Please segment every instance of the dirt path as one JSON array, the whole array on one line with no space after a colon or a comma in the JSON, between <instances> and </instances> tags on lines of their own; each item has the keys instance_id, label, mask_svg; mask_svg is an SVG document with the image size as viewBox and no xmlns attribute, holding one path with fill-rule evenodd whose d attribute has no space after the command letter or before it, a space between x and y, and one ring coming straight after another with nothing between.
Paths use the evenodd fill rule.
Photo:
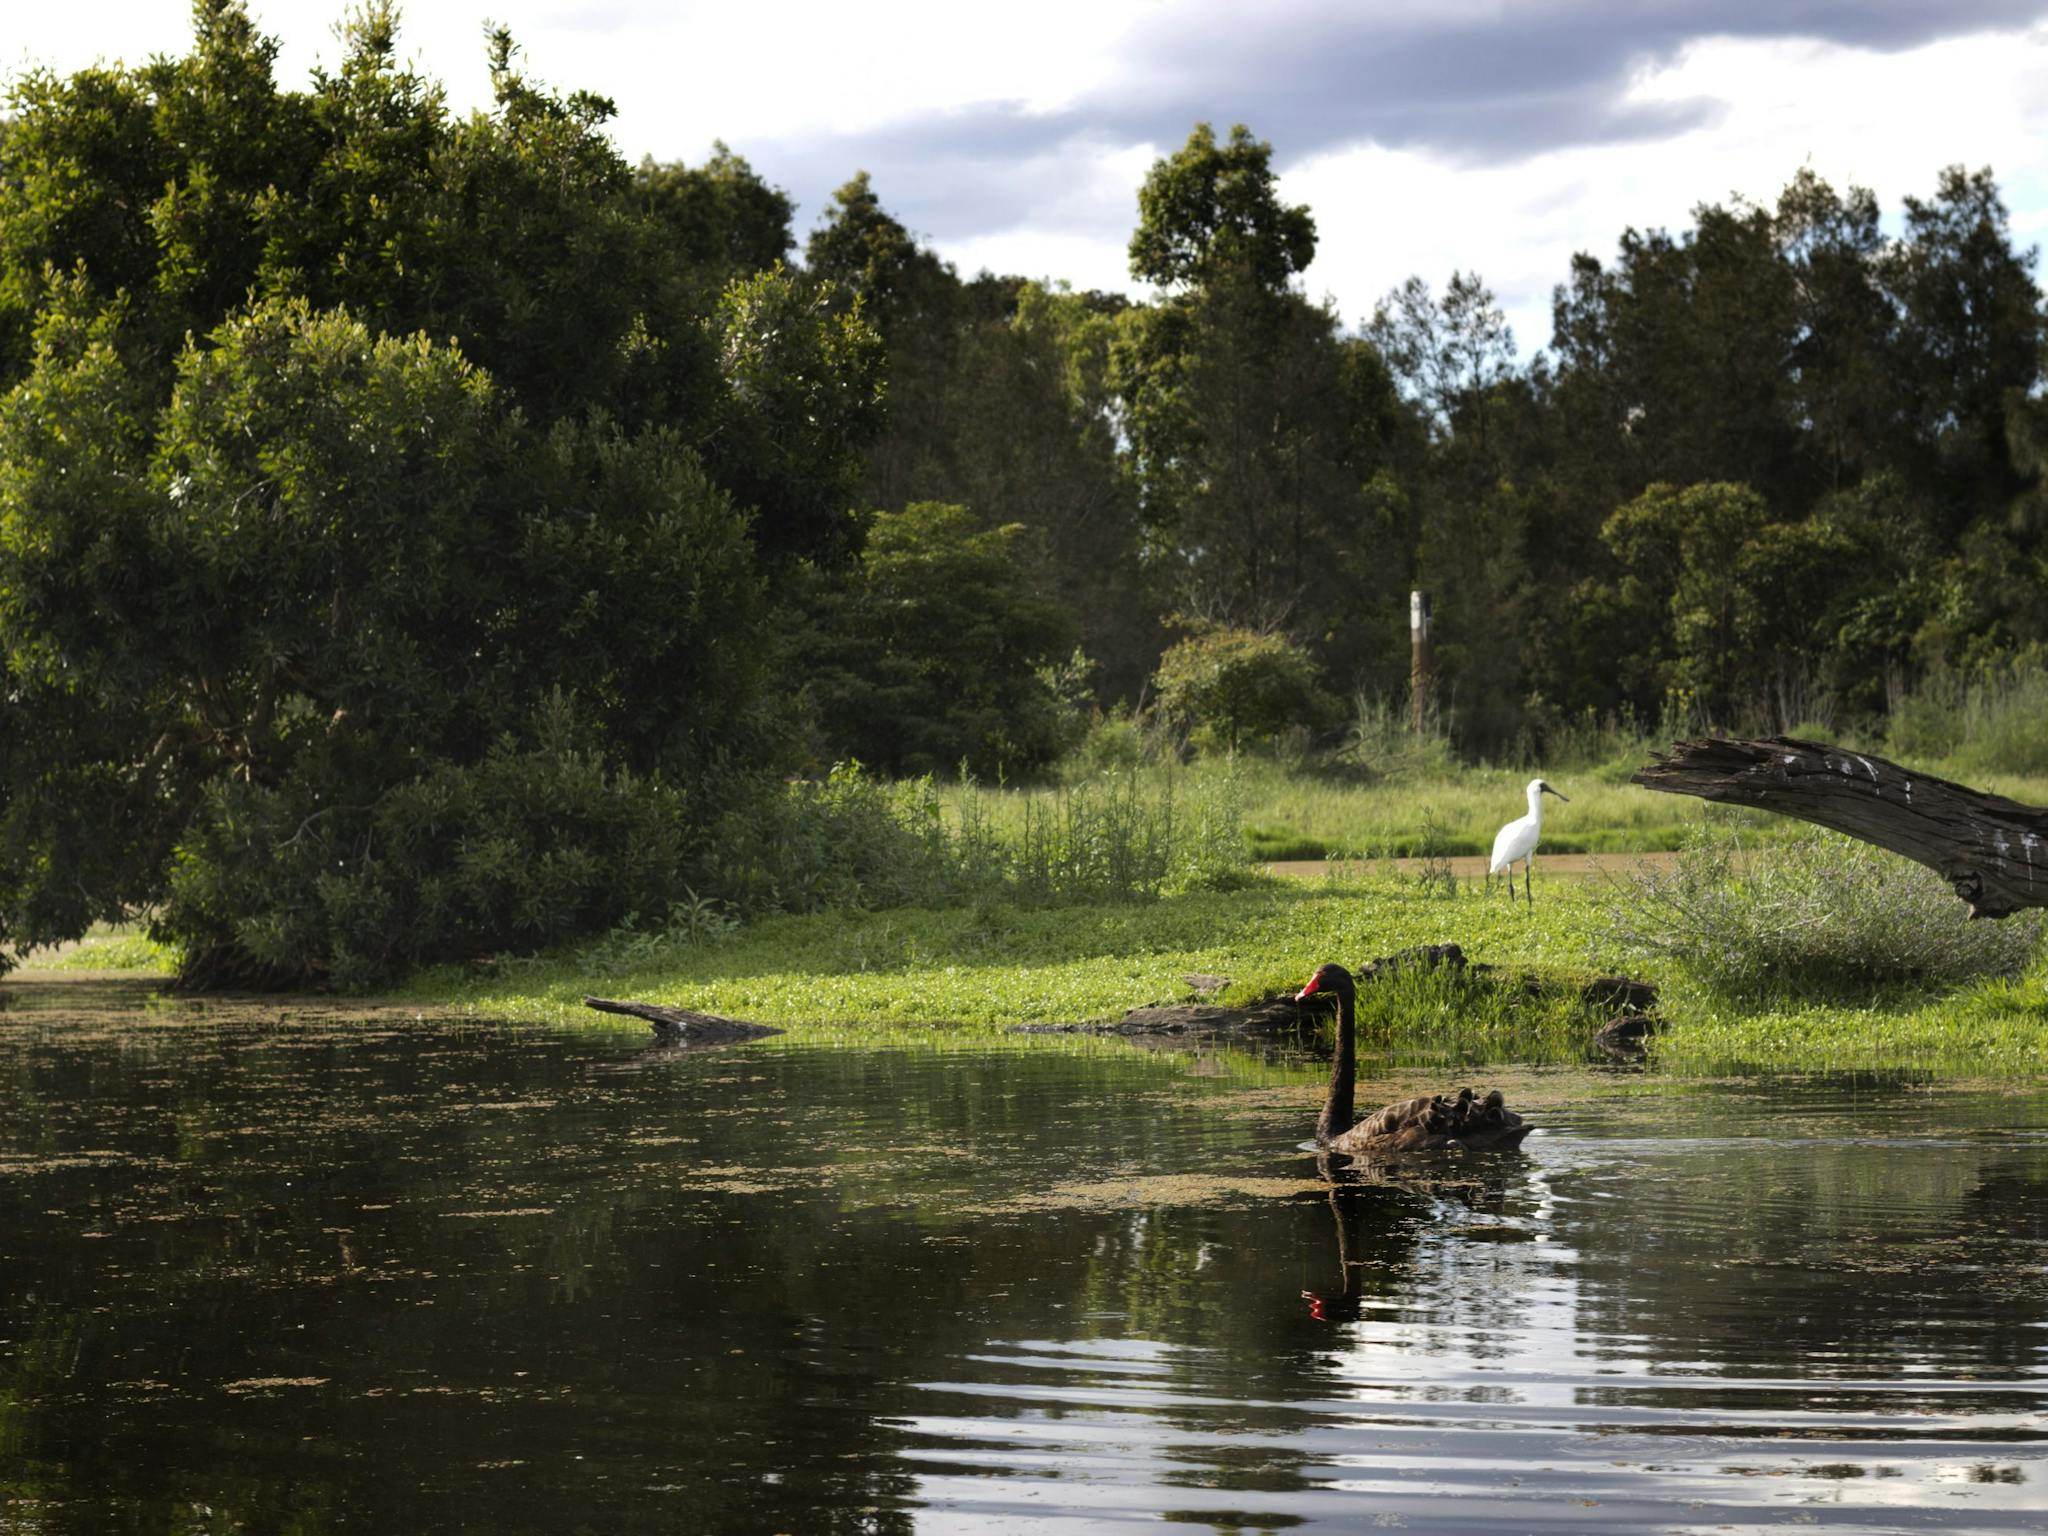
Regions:
<instances>
[{"instance_id":1,"label":"dirt path","mask_svg":"<svg viewBox=\"0 0 2048 1536\"><path fill-rule=\"evenodd\" d=\"M1540 876L1573 878L1604 877L1623 879L1640 867L1668 869L1678 856L1670 852L1570 854L1537 854L1536 869ZM1389 871L1412 875L1421 872L1425 861L1413 857L1350 862L1338 866L1345 873ZM1320 878L1330 867L1325 860L1290 860L1265 864L1267 871L1283 876ZM1485 876L1486 862L1484 855L1452 856L1448 862L1453 873L1460 879L1482 880Z\"/></svg>"}]
</instances>

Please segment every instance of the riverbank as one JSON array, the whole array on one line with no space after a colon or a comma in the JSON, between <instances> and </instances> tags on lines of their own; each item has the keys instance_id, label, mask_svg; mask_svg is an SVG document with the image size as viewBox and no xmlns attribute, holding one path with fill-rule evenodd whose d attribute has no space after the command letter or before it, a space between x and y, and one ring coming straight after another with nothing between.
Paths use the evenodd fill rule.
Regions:
<instances>
[{"instance_id":1,"label":"riverbank","mask_svg":"<svg viewBox=\"0 0 2048 1536\"><path fill-rule=\"evenodd\" d=\"M580 997L592 991L661 996L708 1010L785 1026L939 1024L975 1030L1112 1020L1133 1006L1190 999L1189 973L1230 978L1220 998L1237 1002L1299 985L1319 962L1336 959L1355 965L1419 943L1459 942L1472 959L1568 971L1590 967L1594 902L1563 884L1541 894L1537 911L1468 893L1446 900L1418 881L1318 882L1270 879L1231 893L1196 892L1149 902L1040 909L994 906L772 917L714 937L593 947L573 954L504 962L482 974L445 969L425 974L406 994L534 1020L589 1022Z\"/></svg>"},{"instance_id":2,"label":"riverbank","mask_svg":"<svg viewBox=\"0 0 2048 1536\"><path fill-rule=\"evenodd\" d=\"M1025 1025L1107 1022L1140 1005L1195 1000L1188 975L1229 977L1220 1000L1237 1003L1297 986L1324 959L1356 965L1416 944L1457 942L1470 960L1548 985L1539 997L1518 986L1415 982L1367 1020L1365 1048L1405 1060L1472 1064L1585 1059L1601 1017L1575 1001L1577 985L1597 974L1623 971L1658 986L1665 1029L1648 1043L1651 1068L1686 1075L1764 1071L1911 1074L1970 1079L2048 1077L2048 1009L2039 960L2021 977L1940 991L1903 986L1855 998L1791 998L1739 1004L1714 995L1671 961L1648 962L1624 952L1611 934L1612 903L1629 898L1606 880L1538 880L1536 906L1484 898L1466 881L1447 888L1417 878L1378 876L1360 881L1269 880L1246 892L1190 894L1142 904L1042 910L989 908L768 918L717 938L603 947L471 971L444 969L419 977L403 998L430 1010L614 1029L580 1003L590 992L671 1002L809 1033L871 1030L988 1037Z\"/></svg>"},{"instance_id":3,"label":"riverbank","mask_svg":"<svg viewBox=\"0 0 2048 1536\"><path fill-rule=\"evenodd\" d=\"M1244 891L1191 893L1144 902L1036 909L1001 904L772 917L709 932L619 934L572 950L427 971L381 1004L416 1013L514 1020L600 1030L637 1030L583 1008L588 993L670 1002L785 1027L797 1039L999 1039L1021 1026L1111 1022L1133 1007L1197 999L1243 1002L1295 987L1324 959L1357 965L1417 944L1456 942L1471 960L1506 973L1495 983L1420 982L1378 991L1364 1048L1407 1063L1489 1064L1586 1060L1602 1016L1575 1001L1580 985L1595 974L1622 972L1657 985L1664 1031L1649 1042L1649 1068L1686 1076L1758 1072L1904 1073L1955 1079L2048 1078L2048 971L2038 958L2020 977L1947 989L1905 985L1851 997L1795 994L1736 1002L1714 993L1672 959L1635 954L1614 934L1616 912L1635 900L1630 879L1643 859L1541 859L1534 906L1484 889L1460 867L1383 860L1291 878L1265 877ZM167 972L169 956L132 933L112 933L36 957L23 978ZM1215 1000L1189 984L1188 975L1230 978Z\"/></svg>"}]
</instances>

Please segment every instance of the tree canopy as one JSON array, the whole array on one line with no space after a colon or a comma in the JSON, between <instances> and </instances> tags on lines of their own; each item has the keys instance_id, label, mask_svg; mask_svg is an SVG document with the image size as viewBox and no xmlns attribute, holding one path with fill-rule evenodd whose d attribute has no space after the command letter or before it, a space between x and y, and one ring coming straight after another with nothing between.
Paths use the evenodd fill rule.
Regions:
<instances>
[{"instance_id":1,"label":"tree canopy","mask_svg":"<svg viewBox=\"0 0 2048 1536\"><path fill-rule=\"evenodd\" d=\"M523 909L469 888L369 945L361 915L462 880L483 845L397 835L392 810L431 785L486 825L521 824L492 794L533 794L521 761L614 827L778 759L761 723L774 651L768 580L792 561L845 562L858 547L857 452L879 423L879 338L827 286L783 269L788 203L723 149L702 172L630 173L602 131L609 103L533 83L502 30L487 38L496 107L463 120L396 58L394 11L372 4L350 19L342 66L295 93L274 82L275 48L234 0L200 0L187 56L21 82L0 184L0 635L10 727L0 751L0 942L18 950L150 906L203 970L255 979L371 978L417 960L580 930L685 888L689 837L630 895L583 873L533 887ZM568 831L531 825L504 861L588 863L591 850Z\"/></svg>"}]
</instances>

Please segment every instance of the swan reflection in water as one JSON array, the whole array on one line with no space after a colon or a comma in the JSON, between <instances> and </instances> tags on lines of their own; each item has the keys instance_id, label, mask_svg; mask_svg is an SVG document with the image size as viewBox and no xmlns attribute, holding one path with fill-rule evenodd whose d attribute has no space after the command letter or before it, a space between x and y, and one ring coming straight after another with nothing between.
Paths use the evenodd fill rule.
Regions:
<instances>
[{"instance_id":1,"label":"swan reflection in water","mask_svg":"<svg viewBox=\"0 0 2048 1536\"><path fill-rule=\"evenodd\" d=\"M1368 1298L1356 1282L1359 1270L1374 1269L1392 1273L1413 1260L1413 1223L1439 1224L1459 1214L1482 1221L1500 1234L1523 1233L1524 1220L1510 1210L1511 1204L1546 1206L1548 1197L1534 1162L1513 1148L1477 1155L1443 1152L1374 1158L1336 1155L1319 1148L1315 1160L1335 1229L1337 1284L1334 1292L1304 1289L1299 1292L1311 1318L1323 1323L1357 1320Z\"/></svg>"}]
</instances>

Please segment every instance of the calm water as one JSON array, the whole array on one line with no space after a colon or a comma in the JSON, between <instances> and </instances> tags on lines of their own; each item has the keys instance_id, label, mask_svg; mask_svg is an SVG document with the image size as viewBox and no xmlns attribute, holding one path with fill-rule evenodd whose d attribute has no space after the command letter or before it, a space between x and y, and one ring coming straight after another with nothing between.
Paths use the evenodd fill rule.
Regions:
<instances>
[{"instance_id":1,"label":"calm water","mask_svg":"<svg viewBox=\"0 0 2048 1536\"><path fill-rule=\"evenodd\" d=\"M1200 1530L1721 1531L1815 1525L1857 1531L2048 1530L2048 1096L1829 1084L1676 1085L1588 1073L1506 1077L1543 1123L1520 1157L1435 1162L1328 1184L1300 1151L1314 1093L1224 1061L1041 1039L1025 1050L759 1045L697 1055L644 1053L637 1035L418 1025L297 1010L133 1006L139 995L9 982L0 1014L0 1531L1092 1531L1173 1522Z\"/></svg>"}]
</instances>

